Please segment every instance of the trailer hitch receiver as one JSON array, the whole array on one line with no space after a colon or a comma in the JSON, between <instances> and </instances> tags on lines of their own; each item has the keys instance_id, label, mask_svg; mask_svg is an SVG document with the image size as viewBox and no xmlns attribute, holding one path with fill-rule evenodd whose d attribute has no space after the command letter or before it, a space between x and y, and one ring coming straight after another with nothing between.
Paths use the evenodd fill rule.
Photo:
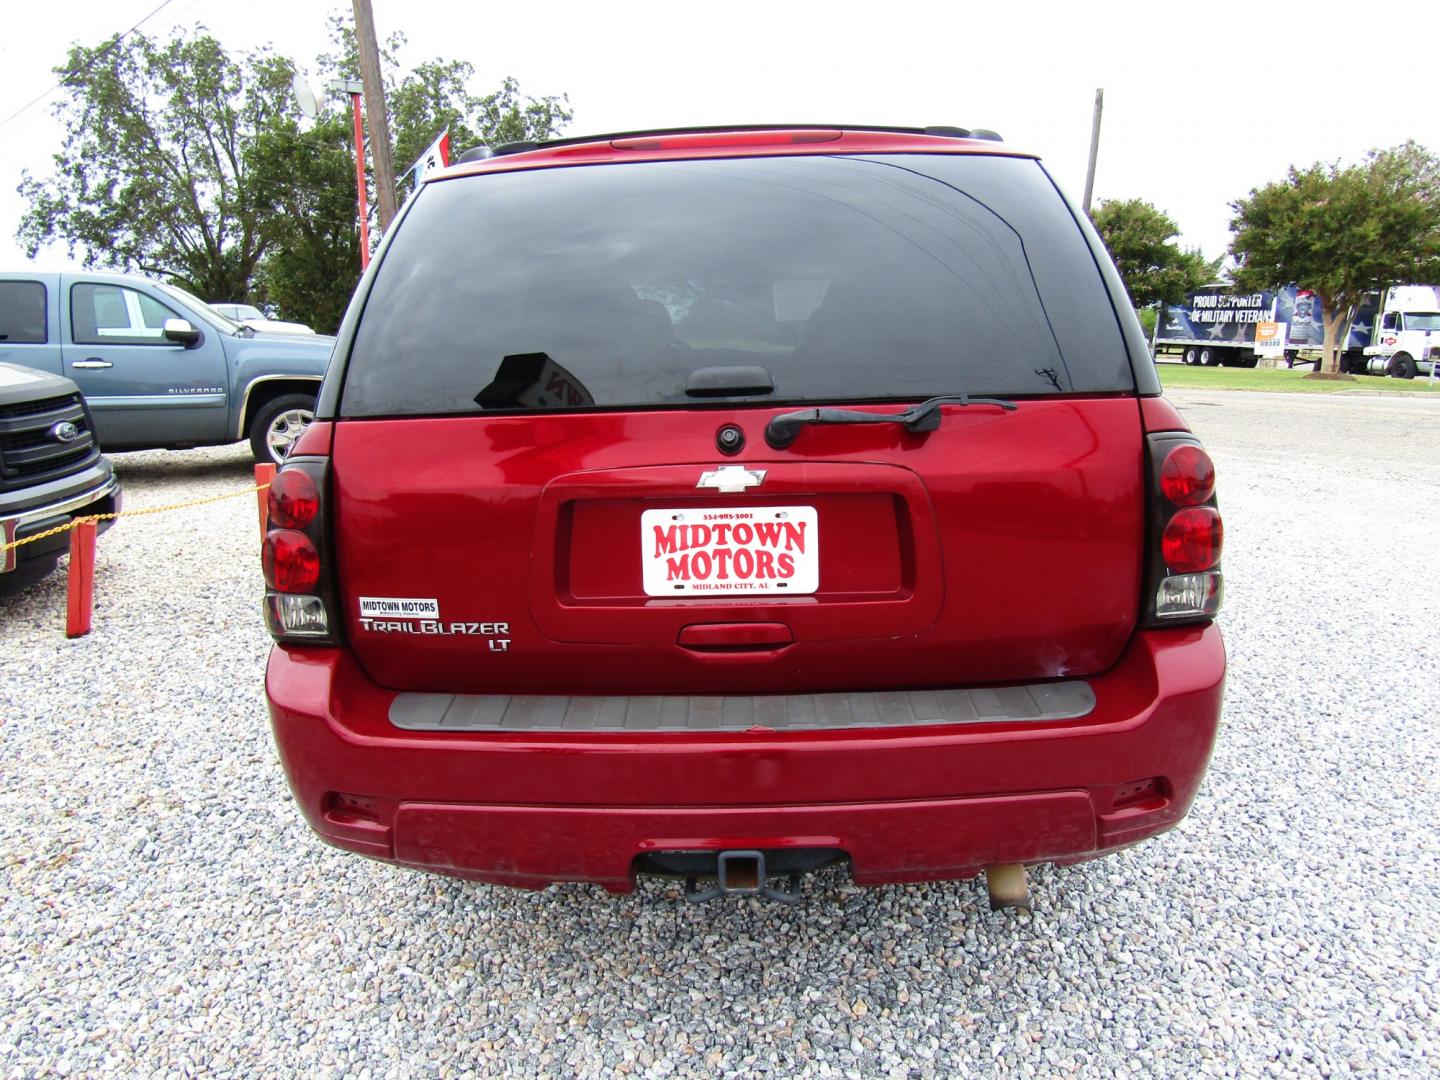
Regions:
<instances>
[{"instance_id":1,"label":"trailer hitch receiver","mask_svg":"<svg viewBox=\"0 0 1440 1080\"><path fill-rule=\"evenodd\" d=\"M799 872L789 872L789 890L771 887L767 882L765 852L758 850L729 850L718 853L716 871L717 882L715 886L702 890L698 887L696 874L687 875L685 882L685 898L692 902L704 902L724 896L757 896L785 903L797 903L801 897Z\"/></svg>"}]
</instances>

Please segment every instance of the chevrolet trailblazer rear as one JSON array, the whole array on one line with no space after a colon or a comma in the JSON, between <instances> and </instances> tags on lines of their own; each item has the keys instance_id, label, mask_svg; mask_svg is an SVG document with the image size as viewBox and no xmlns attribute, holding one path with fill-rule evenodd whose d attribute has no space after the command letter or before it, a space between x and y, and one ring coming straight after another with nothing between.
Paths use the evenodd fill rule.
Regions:
<instances>
[{"instance_id":1,"label":"chevrolet trailblazer rear","mask_svg":"<svg viewBox=\"0 0 1440 1080\"><path fill-rule=\"evenodd\" d=\"M1137 322L1101 244L1033 157L955 130L781 129L649 133L510 148L431 180L403 213L350 307L312 425L272 486L265 566L273 649L266 681L278 750L305 818L330 844L411 867L523 888L586 880L623 893L642 872L680 877L694 898L737 893L794 899L802 872L841 863L860 884L987 876L996 905L1025 902L1024 865L1079 861L1161 832L1184 816L1202 778L1219 719L1225 660L1218 630L1221 530L1210 460L1160 393Z\"/></svg>"}]
</instances>

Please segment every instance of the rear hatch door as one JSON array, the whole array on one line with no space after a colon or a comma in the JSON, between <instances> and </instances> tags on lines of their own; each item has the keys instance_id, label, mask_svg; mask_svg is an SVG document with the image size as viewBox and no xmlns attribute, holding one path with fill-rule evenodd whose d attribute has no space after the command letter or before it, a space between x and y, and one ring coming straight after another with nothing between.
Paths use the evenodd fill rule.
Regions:
<instances>
[{"instance_id":1,"label":"rear hatch door","mask_svg":"<svg viewBox=\"0 0 1440 1080\"><path fill-rule=\"evenodd\" d=\"M334 514L347 629L358 660L382 685L412 690L675 694L959 685L1053 678L1103 670L1120 655L1138 612L1143 500L1140 427L1129 363L1110 299L1078 224L1034 160L989 156L898 155L894 157L782 157L536 170L443 180L422 192L387 251L353 342L334 447ZM773 417L819 406L870 415L867 420L803 426L792 444L774 447L765 438ZM997 396L1016 405L945 403L931 431L880 421L936 394Z\"/></svg>"}]
</instances>

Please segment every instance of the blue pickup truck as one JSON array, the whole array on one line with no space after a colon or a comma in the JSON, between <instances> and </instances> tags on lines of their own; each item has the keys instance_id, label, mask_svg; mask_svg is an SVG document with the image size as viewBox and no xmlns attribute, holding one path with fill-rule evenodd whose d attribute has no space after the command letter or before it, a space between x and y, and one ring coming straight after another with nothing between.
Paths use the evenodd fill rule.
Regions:
<instances>
[{"instance_id":1,"label":"blue pickup truck","mask_svg":"<svg viewBox=\"0 0 1440 1080\"><path fill-rule=\"evenodd\" d=\"M263 334L224 317L184 290L140 276L93 273L37 273L0 271L0 360L68 377L78 385L93 416L97 439L106 451L161 448L184 449L248 439L257 461L279 461L313 415L315 397L329 361L333 337Z\"/></svg>"}]
</instances>

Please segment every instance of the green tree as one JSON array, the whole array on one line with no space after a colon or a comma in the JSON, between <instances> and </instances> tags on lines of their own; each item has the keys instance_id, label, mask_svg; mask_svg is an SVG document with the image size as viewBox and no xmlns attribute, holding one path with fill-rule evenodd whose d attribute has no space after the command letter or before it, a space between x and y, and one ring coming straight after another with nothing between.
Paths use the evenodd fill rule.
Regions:
<instances>
[{"instance_id":1,"label":"green tree","mask_svg":"<svg viewBox=\"0 0 1440 1080\"><path fill-rule=\"evenodd\" d=\"M349 109L336 100L307 131L292 122L281 124L256 146L273 199L284 209L278 242L260 264L255 283L256 297L277 304L283 314L328 332L337 326L360 274L354 179L353 138ZM487 95L472 94L473 65L436 58L403 73L397 55L406 42L403 34L393 33L382 46L382 68L397 169L406 169L440 133L448 128L455 152L477 144L554 137L572 117L565 97L530 98L522 94L515 80L506 78L499 89ZM332 51L316 59L319 80L358 79L358 60L352 27L346 15L331 15ZM373 212L376 202L371 180L366 194ZM377 223L372 219L372 236L378 238Z\"/></svg>"},{"instance_id":2,"label":"green tree","mask_svg":"<svg viewBox=\"0 0 1440 1080\"><path fill-rule=\"evenodd\" d=\"M199 28L160 42L138 34L72 50L57 72L66 91L54 110L66 131L50 177L23 176L18 190L29 202L16 236L33 257L43 245L60 239L87 265L137 271L173 280L207 299L271 303L283 315L327 331L335 329L360 273L353 140L348 107L328 110L313 123L302 122L291 96L292 63L266 49L232 55ZM387 95L400 168L404 168L448 125L457 149L479 142L552 138L572 116L564 97L526 98L512 78L486 96L471 93L472 65L437 58L401 75L395 54L405 38L394 34L386 47ZM332 18L337 52L318 61L326 74L356 77L353 32L344 17Z\"/></svg>"},{"instance_id":3,"label":"green tree","mask_svg":"<svg viewBox=\"0 0 1440 1080\"><path fill-rule=\"evenodd\" d=\"M40 179L25 172L18 190L30 202L16 236L32 257L43 244L59 238L89 266L131 269L168 278L209 299L243 299L257 266L273 243L275 207L257 196L250 177L249 149L255 137L282 117L289 106L290 64L262 49L233 59L213 37L203 34L158 42L139 34L93 47L73 46L65 64L56 69L67 91L54 109L66 132L51 177Z\"/></svg>"},{"instance_id":4,"label":"green tree","mask_svg":"<svg viewBox=\"0 0 1440 1080\"><path fill-rule=\"evenodd\" d=\"M303 322L322 332L333 332L338 326L360 274L360 243L357 225L353 131L348 112L328 111L305 130L291 117L258 136L252 149L253 171L259 195L279 211L274 226L275 243L256 268L249 299L277 307L283 317Z\"/></svg>"},{"instance_id":5,"label":"green tree","mask_svg":"<svg viewBox=\"0 0 1440 1080\"><path fill-rule=\"evenodd\" d=\"M538 141L555 137L573 117L565 94L533 98L522 93L516 80L508 76L494 92L476 95L471 88L476 72L469 62L436 58L416 64L405 72L398 58L408 39L402 32L394 32L381 45L383 76L397 171L408 169L435 138L448 128L455 153L480 144L495 145L517 141ZM325 78L359 79L358 57L352 23L344 13L330 16L332 51L317 58L317 68Z\"/></svg>"},{"instance_id":6,"label":"green tree","mask_svg":"<svg viewBox=\"0 0 1440 1080\"><path fill-rule=\"evenodd\" d=\"M1390 149L1372 151L1360 165L1315 164L1304 169L1290 168L1285 180L1252 189L1248 196L1233 203L1231 252L1238 263L1233 275L1237 287L1256 290L1298 284L1313 291L1322 304L1325 333L1324 371L1340 371L1341 353L1358 306L1368 293L1397 284L1440 280L1440 159L1412 141Z\"/></svg>"},{"instance_id":7,"label":"green tree","mask_svg":"<svg viewBox=\"0 0 1440 1080\"><path fill-rule=\"evenodd\" d=\"M1114 260L1136 308L1147 308L1160 302L1179 303L1187 293L1212 280L1218 272L1221 260L1207 261L1198 249L1182 249L1175 241L1180 229L1171 218L1152 204L1142 199L1102 201L1091 214L1092 221Z\"/></svg>"}]
</instances>

